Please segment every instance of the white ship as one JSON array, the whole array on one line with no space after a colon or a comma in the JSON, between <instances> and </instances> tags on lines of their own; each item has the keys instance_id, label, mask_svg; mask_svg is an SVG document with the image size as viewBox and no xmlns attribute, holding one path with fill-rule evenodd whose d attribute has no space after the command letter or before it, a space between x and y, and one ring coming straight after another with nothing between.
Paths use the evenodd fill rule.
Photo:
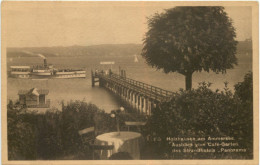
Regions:
<instances>
[{"instance_id":1,"label":"white ship","mask_svg":"<svg viewBox=\"0 0 260 165\"><path fill-rule=\"evenodd\" d=\"M86 71L82 69L77 69L79 70L73 69L62 69L64 70L54 68L53 65L48 65L46 59L44 59L44 64L31 67L29 66L11 66L10 68L11 70L9 75L11 76L9 77L20 78L28 78L39 79L58 78L66 79L69 78L86 78Z\"/></svg>"}]
</instances>

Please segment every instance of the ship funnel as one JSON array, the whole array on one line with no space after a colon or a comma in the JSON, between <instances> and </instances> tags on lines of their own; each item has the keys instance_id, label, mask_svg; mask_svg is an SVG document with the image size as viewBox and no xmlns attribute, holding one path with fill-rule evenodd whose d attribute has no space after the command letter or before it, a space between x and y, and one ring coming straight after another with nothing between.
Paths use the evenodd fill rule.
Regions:
<instances>
[{"instance_id":1,"label":"ship funnel","mask_svg":"<svg viewBox=\"0 0 260 165\"><path fill-rule=\"evenodd\" d=\"M44 59L44 67L47 68L47 61L48 60Z\"/></svg>"}]
</instances>

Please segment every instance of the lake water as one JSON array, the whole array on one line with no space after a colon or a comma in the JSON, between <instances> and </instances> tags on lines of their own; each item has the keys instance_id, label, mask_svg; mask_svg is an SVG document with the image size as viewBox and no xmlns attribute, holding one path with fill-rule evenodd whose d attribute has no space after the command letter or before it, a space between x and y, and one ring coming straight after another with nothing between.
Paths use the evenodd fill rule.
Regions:
<instances>
[{"instance_id":1,"label":"lake water","mask_svg":"<svg viewBox=\"0 0 260 165\"><path fill-rule=\"evenodd\" d=\"M51 99L52 106L59 107L62 100L66 101L73 100L84 100L96 104L99 108L103 109L108 112L121 106L113 95L106 90L97 86L92 89L91 82L91 69L107 69L112 68L112 72L118 73L119 67L126 70L126 76L130 78L150 84L168 90L177 91L181 88L185 88L185 79L183 75L175 73L166 74L151 67L146 64L144 59L138 56L139 62L134 62L134 56L101 56L97 57L90 56L86 57L53 57L47 58L48 63L53 64L55 68L84 68L87 72L87 79L56 79L42 80L20 79L8 78L7 83L7 99L18 100L18 90L23 89L29 89L34 87L49 90L48 98ZM213 83L211 89L223 89L225 81L229 82L229 88L233 91L233 86L238 82L243 81L244 76L247 72L252 70L251 54L247 55L242 54L238 54L239 59L238 64L234 69L228 70L226 74L217 74L213 72L208 73L206 72L193 73L193 87L196 88L199 82L205 81ZM23 57L19 58L7 58L7 66L16 65L39 65L43 63L42 59L38 57ZM115 65L112 66L108 65L100 65L100 61L115 61Z\"/></svg>"}]
</instances>

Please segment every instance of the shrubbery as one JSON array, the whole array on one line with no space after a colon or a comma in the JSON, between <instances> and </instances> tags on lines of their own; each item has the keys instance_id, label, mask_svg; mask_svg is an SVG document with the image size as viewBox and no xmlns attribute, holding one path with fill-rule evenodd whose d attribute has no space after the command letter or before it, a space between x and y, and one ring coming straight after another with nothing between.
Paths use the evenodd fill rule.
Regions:
<instances>
[{"instance_id":1,"label":"shrubbery","mask_svg":"<svg viewBox=\"0 0 260 165\"><path fill-rule=\"evenodd\" d=\"M162 159L167 159L178 158L176 159L191 158L195 159L202 158L252 158L253 142L253 109L252 107L253 103L252 90L252 73L250 73L245 76L244 82L238 83L235 87L236 90L234 95L227 87L227 82L224 91L218 91L220 90L213 91L209 89L211 83L201 83L199 87L190 91L180 90L170 101L161 103L161 105L152 112L152 115L148 122L146 130L147 134L156 137L160 137L161 141L154 146L159 148L156 150ZM205 154L197 153L177 154L179 153L172 154L171 150L172 148L166 140L167 137L210 137L208 136L218 137L229 136L235 138L241 148L246 148L248 152L244 153Z\"/></svg>"},{"instance_id":2,"label":"shrubbery","mask_svg":"<svg viewBox=\"0 0 260 165\"><path fill-rule=\"evenodd\" d=\"M102 110L101 110L93 104L77 100L75 101L70 101L66 106L62 103L62 111L55 109L51 109L43 114L29 111L24 107L20 107L18 103L14 105L11 100L7 107L8 125L8 158L11 160L27 160L42 159L46 160L53 159L93 159L89 149L86 145L83 145L82 138L78 133L79 130L90 127L95 126L95 131L96 135L102 134L108 132L116 131L116 120ZM131 113L131 114L123 112L119 114L121 130L125 132L124 121L139 121L139 119L145 119L140 115ZM75 158L67 157L73 154Z\"/></svg>"},{"instance_id":3,"label":"shrubbery","mask_svg":"<svg viewBox=\"0 0 260 165\"><path fill-rule=\"evenodd\" d=\"M27 113L29 112L24 108L16 106L11 102L8 105L8 153L8 158L11 160L20 160L27 159L25 160L42 159L55 159L59 158L62 159L66 156L72 154L77 155L84 154L84 147L80 136L78 133L79 130L89 127L94 126L94 123L97 122L102 123L104 119L96 119L102 121L95 121L97 115L105 115L105 113L94 105L93 104L89 104L83 101L70 101L67 106L63 106L62 111L60 111L53 109L48 111L44 114L40 114L32 112ZM102 129L106 129L105 125Z\"/></svg>"},{"instance_id":4,"label":"shrubbery","mask_svg":"<svg viewBox=\"0 0 260 165\"><path fill-rule=\"evenodd\" d=\"M17 159L21 160L30 159L34 159L36 156L36 144L35 140L34 140L37 135L35 133L35 128L33 125L35 122L35 114L31 112L29 116L24 109L16 109L15 106L12 101L10 101L7 107L8 113L8 118L7 122L8 126L7 137L8 135L8 158L11 159Z\"/></svg>"}]
</instances>

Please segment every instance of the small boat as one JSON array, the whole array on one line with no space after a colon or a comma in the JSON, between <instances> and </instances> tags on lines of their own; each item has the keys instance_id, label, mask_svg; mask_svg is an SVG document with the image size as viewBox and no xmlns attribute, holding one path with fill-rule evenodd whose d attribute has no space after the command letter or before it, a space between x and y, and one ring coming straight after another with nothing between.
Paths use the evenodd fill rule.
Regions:
<instances>
[{"instance_id":1,"label":"small boat","mask_svg":"<svg viewBox=\"0 0 260 165\"><path fill-rule=\"evenodd\" d=\"M134 56L134 62L139 62L139 61L136 54Z\"/></svg>"}]
</instances>

